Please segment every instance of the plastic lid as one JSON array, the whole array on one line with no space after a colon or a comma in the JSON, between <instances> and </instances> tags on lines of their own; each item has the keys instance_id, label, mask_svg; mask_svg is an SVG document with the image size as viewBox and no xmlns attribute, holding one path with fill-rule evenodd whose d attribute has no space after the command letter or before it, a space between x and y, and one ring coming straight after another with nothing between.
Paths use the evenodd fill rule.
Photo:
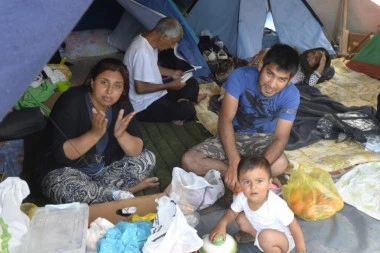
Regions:
<instances>
[{"instance_id":1,"label":"plastic lid","mask_svg":"<svg viewBox=\"0 0 380 253\"><path fill-rule=\"evenodd\" d=\"M53 253L81 253L85 252L87 231L88 224L89 208L87 204L71 203L72 204L56 205L50 205L36 210L29 226L29 230L23 248L23 253Z\"/></svg>"}]
</instances>

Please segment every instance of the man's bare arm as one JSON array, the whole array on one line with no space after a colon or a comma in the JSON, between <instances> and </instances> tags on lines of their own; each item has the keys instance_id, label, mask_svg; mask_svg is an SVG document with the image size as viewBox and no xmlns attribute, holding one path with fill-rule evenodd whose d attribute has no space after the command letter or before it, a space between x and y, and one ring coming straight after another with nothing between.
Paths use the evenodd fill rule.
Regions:
<instances>
[{"instance_id":1,"label":"man's bare arm","mask_svg":"<svg viewBox=\"0 0 380 253\"><path fill-rule=\"evenodd\" d=\"M181 78L176 78L178 79L175 79L171 82L164 84L154 84L146 82L135 80L135 89L137 94L144 94L151 93L164 90L170 90L168 89L174 90L178 90L184 87L186 84L181 82Z\"/></svg>"},{"instance_id":2,"label":"man's bare arm","mask_svg":"<svg viewBox=\"0 0 380 253\"><path fill-rule=\"evenodd\" d=\"M233 190L235 189L237 182L237 167L240 160L240 156L237 149L236 145L236 141L232 121L236 114L239 102L238 99L227 93L226 93L223 100L218 122L218 131L223 147L228 159L229 164L227 172L225 178L225 182L230 189Z\"/></svg>"},{"instance_id":3,"label":"man's bare arm","mask_svg":"<svg viewBox=\"0 0 380 253\"><path fill-rule=\"evenodd\" d=\"M273 140L266 150L264 155L267 160L268 160L270 164L272 164L281 156L284 151L287 144L290 133L293 123L293 121L286 120L282 119L278 119L278 120L275 131Z\"/></svg>"},{"instance_id":4,"label":"man's bare arm","mask_svg":"<svg viewBox=\"0 0 380 253\"><path fill-rule=\"evenodd\" d=\"M171 77L174 79L175 79L182 76L184 73L183 71L179 70L171 69L159 66L160 67L158 67L161 74L161 75Z\"/></svg>"}]
</instances>

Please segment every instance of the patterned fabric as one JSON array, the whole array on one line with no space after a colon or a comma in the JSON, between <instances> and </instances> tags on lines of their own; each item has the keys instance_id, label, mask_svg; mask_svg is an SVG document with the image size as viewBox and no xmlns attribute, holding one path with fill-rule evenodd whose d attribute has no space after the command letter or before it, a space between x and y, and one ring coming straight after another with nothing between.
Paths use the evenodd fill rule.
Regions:
<instances>
[{"instance_id":1,"label":"patterned fabric","mask_svg":"<svg viewBox=\"0 0 380 253\"><path fill-rule=\"evenodd\" d=\"M107 42L107 38L111 33L113 31L106 29L95 29L93 30L77 31L71 32L65 40L66 45L64 49L61 53L62 57L66 57L70 60L77 60L84 57L88 57L106 55L115 53L120 51L112 46Z\"/></svg>"},{"instance_id":2,"label":"patterned fabric","mask_svg":"<svg viewBox=\"0 0 380 253\"><path fill-rule=\"evenodd\" d=\"M155 155L151 151L144 149L141 154L137 157L124 156L121 160L114 162L105 168L98 174L91 176L87 175L79 170L68 167L57 169L52 171L45 176L42 182L42 188L43 194L47 197L54 203L65 203L78 202L91 204L113 201L112 190L121 190L128 191L129 188L136 185L149 175L155 165L156 161Z\"/></svg>"},{"instance_id":3,"label":"patterned fabric","mask_svg":"<svg viewBox=\"0 0 380 253\"><path fill-rule=\"evenodd\" d=\"M301 70L299 66L297 73L294 76L291 81L292 82L295 84L300 83L302 83L305 77L304 73Z\"/></svg>"},{"instance_id":4,"label":"patterned fabric","mask_svg":"<svg viewBox=\"0 0 380 253\"><path fill-rule=\"evenodd\" d=\"M213 83L201 84L199 85L200 89L199 91L199 95L203 94L207 94L206 98L195 105L196 114L198 119L207 130L213 135L217 134L217 129L218 115L214 112L208 110L210 101L210 98L214 95L219 95L221 91L221 88L215 82L211 82Z\"/></svg>"},{"instance_id":5,"label":"patterned fabric","mask_svg":"<svg viewBox=\"0 0 380 253\"><path fill-rule=\"evenodd\" d=\"M350 69L344 64L343 59L332 59L332 65L334 68L336 73L333 78L328 81L314 85L325 95L327 95L331 98L342 103L343 104L348 107L353 106L363 106L368 105L377 108L377 96L380 90L380 80L375 79L370 77L365 74L354 71Z\"/></svg>"},{"instance_id":6,"label":"patterned fabric","mask_svg":"<svg viewBox=\"0 0 380 253\"><path fill-rule=\"evenodd\" d=\"M338 177L346 172L346 170L342 171L341 170L355 165L372 161L380 161L380 153L371 152L366 150L360 143L351 140L340 143L338 143L334 140L321 140L316 143L300 149L289 151L285 151L286 156L288 157L289 163L288 170L289 174L291 170L299 168L300 166L310 168L320 168L325 170L334 176ZM332 172L336 171L341 171L337 174Z\"/></svg>"},{"instance_id":7,"label":"patterned fabric","mask_svg":"<svg viewBox=\"0 0 380 253\"><path fill-rule=\"evenodd\" d=\"M254 134L250 133L235 133L236 144L239 154L243 155L263 155L266 149L270 144L272 142L273 134L266 133L258 133ZM206 154L210 158L221 160L226 160L227 158L223 148L218 134L207 139L203 142L190 149L196 151Z\"/></svg>"}]
</instances>

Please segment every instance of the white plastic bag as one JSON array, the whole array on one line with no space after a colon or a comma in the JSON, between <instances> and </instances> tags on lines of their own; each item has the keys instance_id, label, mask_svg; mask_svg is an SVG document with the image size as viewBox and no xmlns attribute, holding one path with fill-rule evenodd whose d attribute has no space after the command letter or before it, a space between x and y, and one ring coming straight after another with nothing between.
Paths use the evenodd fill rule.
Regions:
<instances>
[{"instance_id":1,"label":"white plastic bag","mask_svg":"<svg viewBox=\"0 0 380 253\"><path fill-rule=\"evenodd\" d=\"M158 211L152 227L151 232L142 250L143 253L187 253L196 251L201 248L203 244L203 240L197 235L197 231L188 224L183 214L177 204L170 198L166 196L164 196L155 201L158 203Z\"/></svg>"},{"instance_id":2,"label":"white plastic bag","mask_svg":"<svg viewBox=\"0 0 380 253\"><path fill-rule=\"evenodd\" d=\"M9 252L18 252L20 249L24 238L28 231L29 223L30 221L27 215L23 213L20 209L21 204L24 198L25 198L30 194L29 188L26 182L17 177L10 177L3 181L0 185L0 216L3 219L4 223L8 225L8 231L12 236L9 242Z\"/></svg>"},{"instance_id":3,"label":"white plastic bag","mask_svg":"<svg viewBox=\"0 0 380 253\"><path fill-rule=\"evenodd\" d=\"M220 175L220 172L216 170L211 170L203 177L197 175L191 172L188 172L178 167L173 168L171 188L169 192L169 196L179 205L182 211L185 215L201 210L210 206L216 202L220 198L224 195L225 190L223 182Z\"/></svg>"}]
</instances>

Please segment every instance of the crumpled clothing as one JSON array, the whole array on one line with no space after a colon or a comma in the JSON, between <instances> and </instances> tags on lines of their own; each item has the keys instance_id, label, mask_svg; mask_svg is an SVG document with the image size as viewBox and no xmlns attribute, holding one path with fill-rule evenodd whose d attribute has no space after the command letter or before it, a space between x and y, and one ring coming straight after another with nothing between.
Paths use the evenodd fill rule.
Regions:
<instances>
[{"instance_id":1,"label":"crumpled clothing","mask_svg":"<svg viewBox=\"0 0 380 253\"><path fill-rule=\"evenodd\" d=\"M152 226L152 222L144 221L129 222L119 221L114 228L109 229L106 233L105 237L100 239L98 245L98 253L141 253L141 250L150 234L150 230Z\"/></svg>"},{"instance_id":2,"label":"crumpled clothing","mask_svg":"<svg viewBox=\"0 0 380 253\"><path fill-rule=\"evenodd\" d=\"M36 88L34 88L30 86L26 91L22 97L21 97L13 107L17 110L21 110L22 108L39 107L44 111L45 115L49 115L51 110L41 103L44 102L53 94L56 86L46 80L42 85Z\"/></svg>"}]
</instances>

